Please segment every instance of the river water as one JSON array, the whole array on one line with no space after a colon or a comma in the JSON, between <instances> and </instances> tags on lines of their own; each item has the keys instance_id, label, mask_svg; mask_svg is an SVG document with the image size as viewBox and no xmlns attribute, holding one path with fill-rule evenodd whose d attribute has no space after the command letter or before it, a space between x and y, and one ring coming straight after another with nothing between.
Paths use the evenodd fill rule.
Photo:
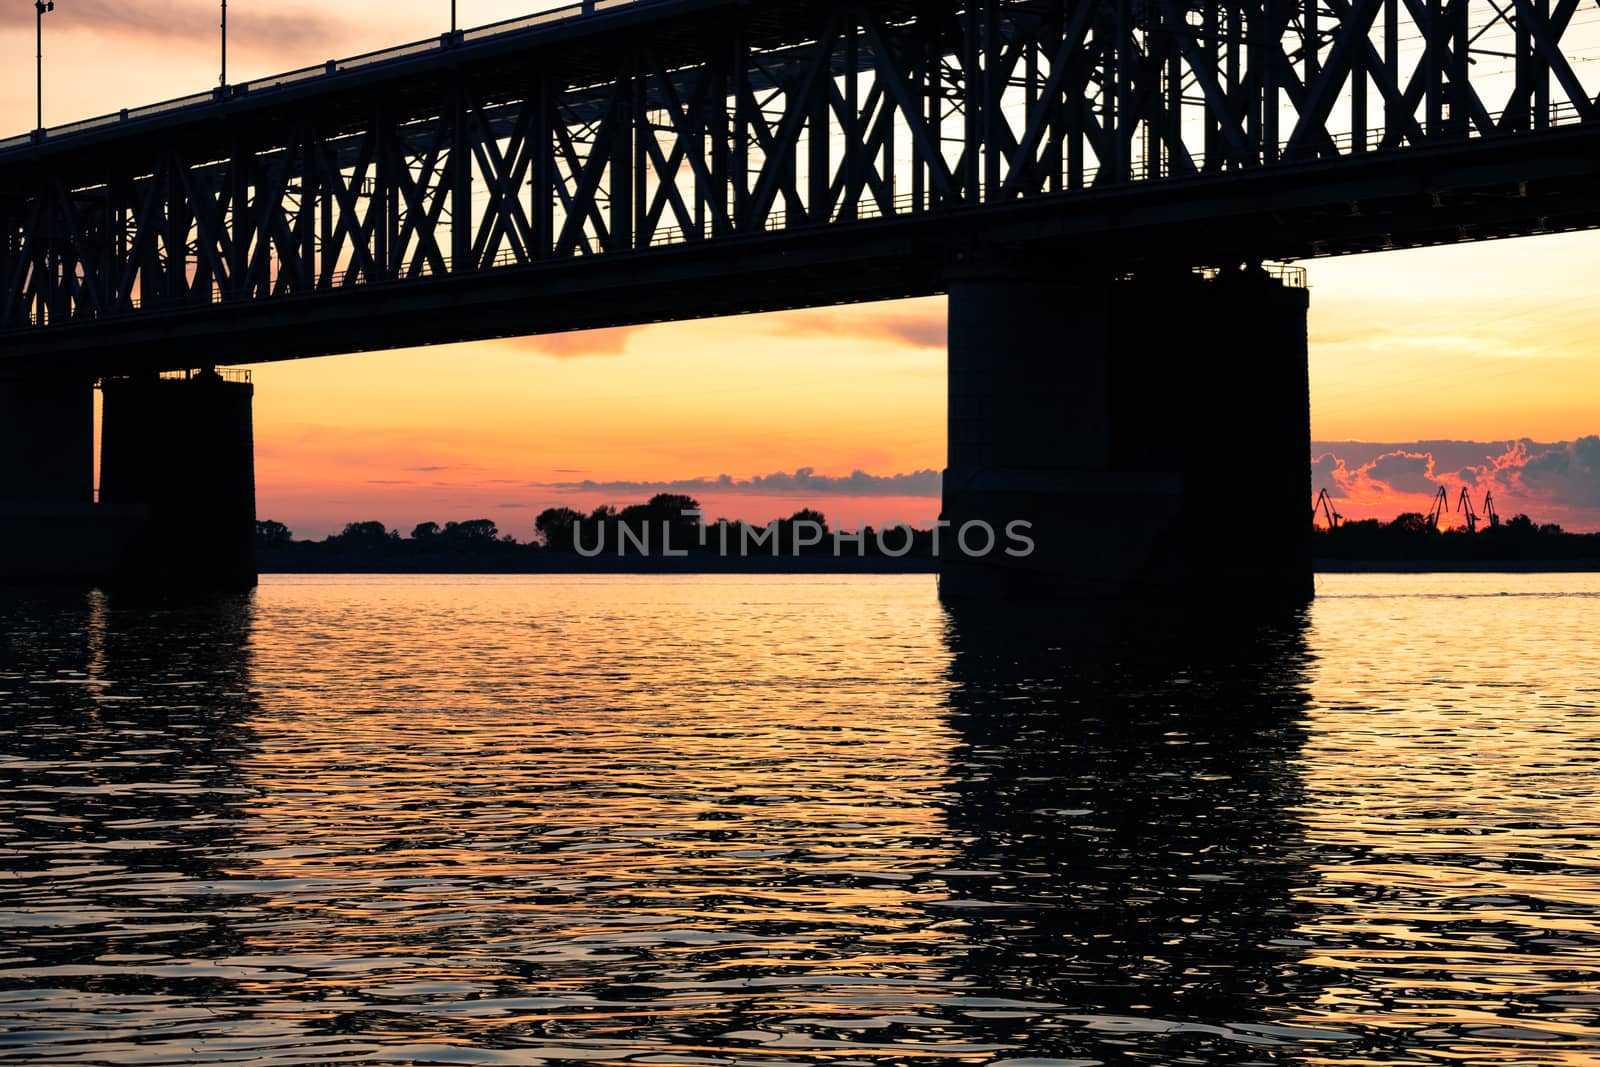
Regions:
<instances>
[{"instance_id":1,"label":"river water","mask_svg":"<svg viewBox=\"0 0 1600 1067\"><path fill-rule=\"evenodd\" d=\"M0 627L0 1061L46 1064L1014 1064L1600 1064L1600 576L1348 576L1328 576L1307 613L1232 623L1199 605L1103 619L948 613L929 578L269 578L251 598L165 608L104 597L6 594Z\"/></svg>"}]
</instances>

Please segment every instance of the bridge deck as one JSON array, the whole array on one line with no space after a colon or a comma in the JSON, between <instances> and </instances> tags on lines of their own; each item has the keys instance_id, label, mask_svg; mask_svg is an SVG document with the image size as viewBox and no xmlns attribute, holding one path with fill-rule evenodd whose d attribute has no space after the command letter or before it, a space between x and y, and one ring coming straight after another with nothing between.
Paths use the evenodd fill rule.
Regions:
<instances>
[{"instance_id":1,"label":"bridge deck","mask_svg":"<svg viewBox=\"0 0 1600 1067\"><path fill-rule=\"evenodd\" d=\"M99 373L225 357L255 360L935 293L953 262L1002 253L1008 262L1103 271L1350 253L1600 226L1600 73L1579 62L1595 11L1576 0L1447 0L1431 6L1405 0L1176 0L1149 6L1121 0L805 3L782 0L612 0L533 16L0 142L0 362Z\"/></svg>"}]
</instances>

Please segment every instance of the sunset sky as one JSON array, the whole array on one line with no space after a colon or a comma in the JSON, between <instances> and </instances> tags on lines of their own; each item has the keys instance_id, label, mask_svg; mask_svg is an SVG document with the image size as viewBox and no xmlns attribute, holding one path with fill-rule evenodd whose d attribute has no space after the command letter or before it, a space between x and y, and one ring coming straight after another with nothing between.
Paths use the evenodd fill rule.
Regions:
<instances>
[{"instance_id":1,"label":"sunset sky","mask_svg":"<svg viewBox=\"0 0 1600 1067\"><path fill-rule=\"evenodd\" d=\"M379 519L406 532L418 521L489 517L524 539L543 506L632 502L664 487L695 492L713 513L761 520L815 505L838 521L928 520L938 512L936 472L944 463L944 302L938 299L275 364L256 368L259 514L286 522L301 536L320 536L353 519ZM1346 516L1387 516L1425 507L1435 480L1494 489L1503 514L1521 510L1580 529L1600 529L1600 374L1600 233L1310 262L1313 435L1317 482L1338 495ZM46 20L45 122L54 124L203 89L217 78L217 4L190 0L60 0ZM449 4L347 0L339 5L237 0L230 4L230 80L241 80L437 33L448 26ZM33 10L19 0L5 18L0 137L33 126ZM1217 505L1253 490L1257 457L1218 452L1215 458ZM474 25L552 5L514 0L460 0L462 24Z\"/></svg>"}]
</instances>

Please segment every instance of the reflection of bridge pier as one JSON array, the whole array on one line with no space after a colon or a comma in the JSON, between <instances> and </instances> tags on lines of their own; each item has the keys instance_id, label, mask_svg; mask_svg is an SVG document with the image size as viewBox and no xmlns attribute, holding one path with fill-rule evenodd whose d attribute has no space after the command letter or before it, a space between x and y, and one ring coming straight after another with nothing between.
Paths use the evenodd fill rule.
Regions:
<instances>
[{"instance_id":1,"label":"reflection of bridge pier","mask_svg":"<svg viewBox=\"0 0 1600 1067\"><path fill-rule=\"evenodd\" d=\"M997 553L977 562L947 549L942 586L945 595L1113 596L1129 594L1308 598L1312 591L1309 533L1303 510L1309 482L1310 427L1306 329L1307 293L1298 271L1276 278L1257 268L1205 277L1186 271L1113 280L1025 270L960 274L950 281L949 458L944 515L956 528L981 519L1002 532L1010 521L1030 521L1037 548L1029 558L1012 559ZM1216 471L1201 465L1217 454L1248 457L1262 487L1216 511Z\"/></svg>"},{"instance_id":2,"label":"reflection of bridge pier","mask_svg":"<svg viewBox=\"0 0 1600 1067\"><path fill-rule=\"evenodd\" d=\"M1042 1005L1030 1019L996 1015L973 1040L1026 1045L1028 1055L1077 1061L1228 1064L1264 1062L1264 1046L1317 1038L1303 1027L1328 979L1324 969L1306 962L1295 932L1310 906L1297 898L1317 877L1296 811L1304 796L1297 762L1305 737L1306 623L1300 611L1186 622L1172 615L1077 618L963 602L949 605L950 725L962 738L951 759L950 838L964 842L962 855L945 876L953 904L934 908L948 935L962 940L950 977L991 997Z\"/></svg>"},{"instance_id":3,"label":"reflection of bridge pier","mask_svg":"<svg viewBox=\"0 0 1600 1067\"><path fill-rule=\"evenodd\" d=\"M1 713L7 758L0 766L0 818L7 826L7 879L0 891L0 939L12 948L0 969L0 989L37 988L25 1005L10 1004L8 1037L28 1029L23 1045L42 1059L81 1060L95 1048L142 1046L151 1062L173 1062L204 1041L237 1035L241 1016L229 1008L249 987L252 969L225 964L246 950L257 924L272 916L266 897L225 885L239 865L253 786L242 766L256 746L250 638L255 614L248 595L154 604L115 593L1 592L0 668L10 692ZM206 998L204 1026L173 1033L173 1005L195 996Z\"/></svg>"}]
</instances>

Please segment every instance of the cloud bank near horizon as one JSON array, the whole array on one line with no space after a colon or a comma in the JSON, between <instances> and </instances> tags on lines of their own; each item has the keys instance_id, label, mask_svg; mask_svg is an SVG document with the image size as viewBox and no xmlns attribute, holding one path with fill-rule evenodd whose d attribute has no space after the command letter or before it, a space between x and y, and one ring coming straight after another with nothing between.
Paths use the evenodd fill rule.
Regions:
<instances>
[{"instance_id":1,"label":"cloud bank near horizon","mask_svg":"<svg viewBox=\"0 0 1600 1067\"><path fill-rule=\"evenodd\" d=\"M666 493L697 495L725 494L786 496L932 498L940 497L941 473L934 468L889 475L874 475L858 469L845 476L817 474L814 468L805 468L739 479L729 474L664 481L586 481L542 483L537 487L557 491L587 494L610 493L644 496Z\"/></svg>"}]
</instances>

